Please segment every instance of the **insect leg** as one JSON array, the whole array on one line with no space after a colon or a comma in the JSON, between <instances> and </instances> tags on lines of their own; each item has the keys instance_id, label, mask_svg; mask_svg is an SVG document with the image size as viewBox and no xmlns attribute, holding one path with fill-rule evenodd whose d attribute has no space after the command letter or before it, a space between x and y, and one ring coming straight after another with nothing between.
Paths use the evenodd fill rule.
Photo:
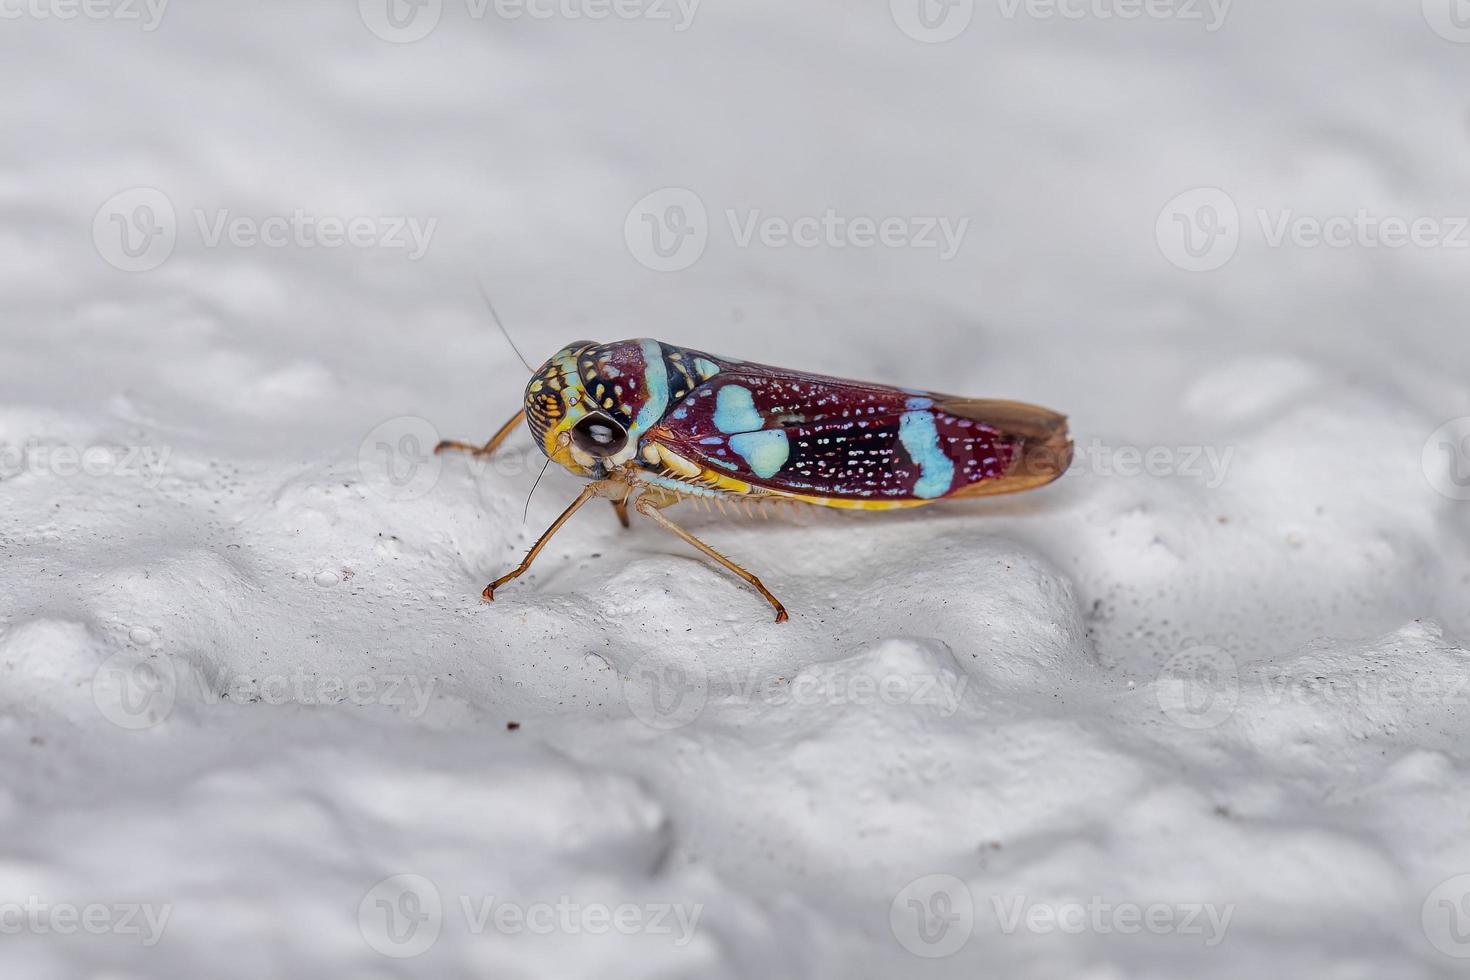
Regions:
<instances>
[{"instance_id":1,"label":"insect leg","mask_svg":"<svg viewBox=\"0 0 1470 980\"><path fill-rule=\"evenodd\" d=\"M627 506L627 500L626 498L619 500L615 499L611 501L612 504L622 525L625 529L630 527L630 521Z\"/></svg>"},{"instance_id":2,"label":"insect leg","mask_svg":"<svg viewBox=\"0 0 1470 980\"><path fill-rule=\"evenodd\" d=\"M744 580L759 592L776 610L776 623L788 621L788 614L781 602L764 586L760 579L711 547L672 521L661 512L661 508L677 501L678 499L652 493L646 493L639 497L635 505L639 513L659 524L708 556Z\"/></svg>"},{"instance_id":3,"label":"insect leg","mask_svg":"<svg viewBox=\"0 0 1470 980\"><path fill-rule=\"evenodd\" d=\"M588 501L600 495L607 493L615 487L621 489L624 485L611 481L599 481L587 485L578 497L537 540L518 567L490 584L482 592L483 598L493 602L495 590L506 583L519 577L526 572L544 547L568 520L574 514Z\"/></svg>"},{"instance_id":4,"label":"insect leg","mask_svg":"<svg viewBox=\"0 0 1470 980\"><path fill-rule=\"evenodd\" d=\"M525 418L525 410L523 409L511 419L483 446L478 446L465 442L446 440L440 442L434 449L435 455L447 451L460 451L469 453L476 456L488 456L494 452Z\"/></svg>"}]
</instances>

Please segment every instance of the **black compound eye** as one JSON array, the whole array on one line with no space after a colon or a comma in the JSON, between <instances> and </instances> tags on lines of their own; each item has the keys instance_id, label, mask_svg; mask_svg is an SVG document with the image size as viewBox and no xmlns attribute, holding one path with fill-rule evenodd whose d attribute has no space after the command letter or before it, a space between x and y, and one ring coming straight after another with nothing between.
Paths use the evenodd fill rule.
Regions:
<instances>
[{"instance_id":1,"label":"black compound eye","mask_svg":"<svg viewBox=\"0 0 1470 980\"><path fill-rule=\"evenodd\" d=\"M599 414L592 414L584 417L573 427L572 436L574 444L588 454L599 457L616 456L627 444L627 433L617 422L605 415Z\"/></svg>"}]
</instances>

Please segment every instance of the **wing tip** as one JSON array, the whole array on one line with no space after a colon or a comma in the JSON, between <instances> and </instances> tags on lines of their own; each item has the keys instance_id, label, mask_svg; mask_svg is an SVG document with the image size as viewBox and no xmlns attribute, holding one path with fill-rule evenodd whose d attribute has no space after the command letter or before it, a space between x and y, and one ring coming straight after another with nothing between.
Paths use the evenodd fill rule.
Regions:
<instances>
[{"instance_id":1,"label":"wing tip","mask_svg":"<svg viewBox=\"0 0 1470 980\"><path fill-rule=\"evenodd\" d=\"M1010 467L1003 476L975 483L961 489L953 496L968 497L1014 493L1037 488L1053 482L1066 472L1073 460L1074 446L1070 437L1066 416L1048 409L1016 403L1006 403L1015 413L1009 424L1001 421L998 426L1015 440L1017 449Z\"/></svg>"},{"instance_id":2,"label":"wing tip","mask_svg":"<svg viewBox=\"0 0 1470 980\"><path fill-rule=\"evenodd\" d=\"M1029 435L1022 438L1018 452L1006 478L1024 480L1028 487L1044 485L1058 479L1071 465L1074 453L1074 446L1069 434L1066 416L1055 413L1050 413L1045 434L1040 437Z\"/></svg>"}]
</instances>

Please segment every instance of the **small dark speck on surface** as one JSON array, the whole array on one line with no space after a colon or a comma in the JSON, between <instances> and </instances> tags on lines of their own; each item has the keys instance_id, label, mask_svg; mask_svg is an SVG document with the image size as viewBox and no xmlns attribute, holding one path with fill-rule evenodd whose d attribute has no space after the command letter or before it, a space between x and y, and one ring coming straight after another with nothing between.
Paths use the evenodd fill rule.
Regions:
<instances>
[{"instance_id":1,"label":"small dark speck on surface","mask_svg":"<svg viewBox=\"0 0 1470 980\"><path fill-rule=\"evenodd\" d=\"M506 724L507 731L516 731L520 729L521 725L519 722L513 721L508 721Z\"/></svg>"}]
</instances>

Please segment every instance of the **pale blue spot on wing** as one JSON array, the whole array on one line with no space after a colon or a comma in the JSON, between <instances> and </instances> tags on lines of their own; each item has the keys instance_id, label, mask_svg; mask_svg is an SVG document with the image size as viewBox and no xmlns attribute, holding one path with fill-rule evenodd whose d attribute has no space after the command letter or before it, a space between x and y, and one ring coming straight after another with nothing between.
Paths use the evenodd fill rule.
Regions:
<instances>
[{"instance_id":1,"label":"pale blue spot on wing","mask_svg":"<svg viewBox=\"0 0 1470 980\"><path fill-rule=\"evenodd\" d=\"M907 399L906 406L909 410L927 410L932 408L934 403L932 399L927 397L923 397L922 393L912 392L914 394L921 396Z\"/></svg>"},{"instance_id":2,"label":"pale blue spot on wing","mask_svg":"<svg viewBox=\"0 0 1470 980\"><path fill-rule=\"evenodd\" d=\"M703 380L708 380L718 374L719 370L718 366L707 359L701 357L695 359L694 363L699 376Z\"/></svg>"},{"instance_id":3,"label":"pale blue spot on wing","mask_svg":"<svg viewBox=\"0 0 1470 980\"><path fill-rule=\"evenodd\" d=\"M787 434L783 429L740 433L730 437L730 447L745 460L756 475L762 478L770 478L780 471L789 458L790 448Z\"/></svg>"},{"instance_id":4,"label":"pale blue spot on wing","mask_svg":"<svg viewBox=\"0 0 1470 980\"><path fill-rule=\"evenodd\" d=\"M643 340L639 342L645 366L644 377L647 398L632 426L632 430L645 431L657 425L667 409L669 398L669 388L667 370L663 357L662 346L655 340Z\"/></svg>"},{"instance_id":5,"label":"pale blue spot on wing","mask_svg":"<svg viewBox=\"0 0 1470 980\"><path fill-rule=\"evenodd\" d=\"M902 414L900 422L900 442L920 468L921 476L914 486L914 494L921 498L930 499L941 496L949 490L954 476L954 462L940 449L939 438L933 417L928 411L914 410Z\"/></svg>"},{"instance_id":6,"label":"pale blue spot on wing","mask_svg":"<svg viewBox=\"0 0 1470 980\"><path fill-rule=\"evenodd\" d=\"M764 427L764 420L754 405L752 394L747 388L739 385L727 385L719 389L714 419L717 428L724 433L739 433L756 432Z\"/></svg>"}]
</instances>

